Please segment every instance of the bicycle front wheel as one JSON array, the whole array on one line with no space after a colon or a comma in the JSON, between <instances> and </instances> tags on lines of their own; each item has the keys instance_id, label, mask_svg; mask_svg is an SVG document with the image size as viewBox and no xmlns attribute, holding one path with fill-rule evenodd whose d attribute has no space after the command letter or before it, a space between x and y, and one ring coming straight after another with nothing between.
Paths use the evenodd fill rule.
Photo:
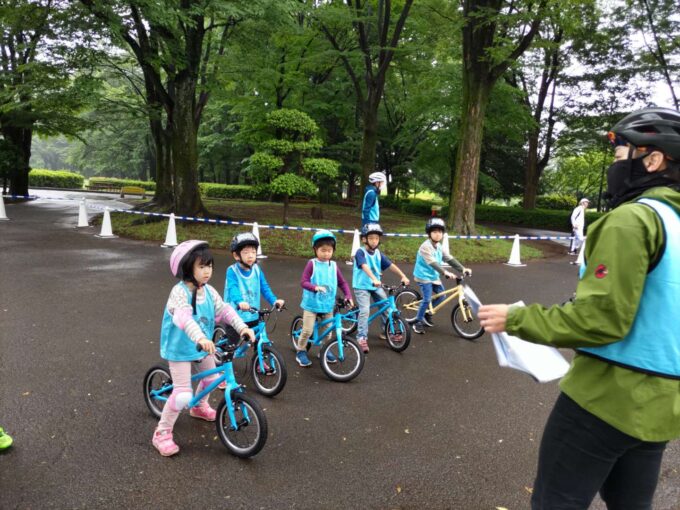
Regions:
<instances>
[{"instance_id":1,"label":"bicycle front wheel","mask_svg":"<svg viewBox=\"0 0 680 510\"><path fill-rule=\"evenodd\" d=\"M419 292L411 288L407 288L398 292L395 296L395 304L400 313L400 316L408 323L415 321L417 315L419 302L422 298Z\"/></svg>"},{"instance_id":2,"label":"bicycle front wheel","mask_svg":"<svg viewBox=\"0 0 680 510\"><path fill-rule=\"evenodd\" d=\"M262 345L262 358L258 357L257 353L252 357L251 368L251 375L256 388L258 392L266 396L271 397L276 395L281 392L285 385L287 380L287 372L285 363L282 356L273 346L267 345Z\"/></svg>"},{"instance_id":3,"label":"bicycle front wheel","mask_svg":"<svg viewBox=\"0 0 680 510\"><path fill-rule=\"evenodd\" d=\"M231 403L224 399L218 407L216 423L217 433L224 446L236 457L247 458L255 455L263 448L267 440L268 428L265 414L260 405L255 398L242 392L233 391L231 395ZM229 415L229 411L227 406L231 406L235 417L235 425L232 425Z\"/></svg>"},{"instance_id":4,"label":"bicycle front wheel","mask_svg":"<svg viewBox=\"0 0 680 510\"><path fill-rule=\"evenodd\" d=\"M297 351L297 340L299 337L302 330L303 324L303 318L300 316L296 316L293 320L291 324L290 332L290 336L293 348L296 353ZM311 347L311 344L308 340L306 347L307 351L309 351Z\"/></svg>"},{"instance_id":5,"label":"bicycle front wheel","mask_svg":"<svg viewBox=\"0 0 680 510\"><path fill-rule=\"evenodd\" d=\"M479 319L475 316L469 304L464 299L463 304L465 311L465 316L459 303L455 305L451 313L451 320L453 328L459 336L467 340L474 340L483 335L484 330L480 323ZM468 320L464 319L467 315Z\"/></svg>"},{"instance_id":6,"label":"bicycle front wheel","mask_svg":"<svg viewBox=\"0 0 680 510\"><path fill-rule=\"evenodd\" d=\"M402 352L409 346L411 337L411 329L409 328L401 317L393 317L393 318L385 322L384 331L389 347L396 352Z\"/></svg>"},{"instance_id":7,"label":"bicycle front wheel","mask_svg":"<svg viewBox=\"0 0 680 510\"><path fill-rule=\"evenodd\" d=\"M320 358L322 370L332 380L339 382L346 382L355 378L361 371L363 367L365 358L364 354L355 340L348 338L341 338L343 353L340 357L340 345L337 339L325 342L320 351Z\"/></svg>"},{"instance_id":8,"label":"bicycle front wheel","mask_svg":"<svg viewBox=\"0 0 680 510\"><path fill-rule=\"evenodd\" d=\"M171 391L172 381L168 366L163 364L157 364L150 368L144 377L144 398L147 406L154 417L160 418L167 400L171 396ZM162 400L157 397L165 398L166 400Z\"/></svg>"}]
</instances>

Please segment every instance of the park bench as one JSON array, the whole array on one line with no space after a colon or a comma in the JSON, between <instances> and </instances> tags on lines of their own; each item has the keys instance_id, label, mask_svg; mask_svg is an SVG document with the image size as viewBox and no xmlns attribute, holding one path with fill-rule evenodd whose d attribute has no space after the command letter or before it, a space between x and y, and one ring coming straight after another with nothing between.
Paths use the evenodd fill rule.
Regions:
<instances>
[{"instance_id":1,"label":"park bench","mask_svg":"<svg viewBox=\"0 0 680 510\"><path fill-rule=\"evenodd\" d=\"M109 183L93 183L87 185L87 189L91 191L119 192L122 186Z\"/></svg>"},{"instance_id":2,"label":"park bench","mask_svg":"<svg viewBox=\"0 0 680 510\"><path fill-rule=\"evenodd\" d=\"M136 186L123 186L120 190L120 198L125 198L125 194L132 195L141 195L141 198L145 198L146 194L146 190L140 187Z\"/></svg>"}]
</instances>

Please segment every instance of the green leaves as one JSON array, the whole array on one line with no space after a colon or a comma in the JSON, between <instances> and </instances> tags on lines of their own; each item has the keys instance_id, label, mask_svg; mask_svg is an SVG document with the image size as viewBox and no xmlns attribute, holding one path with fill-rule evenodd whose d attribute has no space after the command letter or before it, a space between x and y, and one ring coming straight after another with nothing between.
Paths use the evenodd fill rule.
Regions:
<instances>
[{"instance_id":1,"label":"green leaves","mask_svg":"<svg viewBox=\"0 0 680 510\"><path fill-rule=\"evenodd\" d=\"M312 196L316 194L317 190L316 186L308 179L291 173L285 173L277 177L271 182L270 187L271 191L275 194L291 196L298 195L303 195Z\"/></svg>"}]
</instances>

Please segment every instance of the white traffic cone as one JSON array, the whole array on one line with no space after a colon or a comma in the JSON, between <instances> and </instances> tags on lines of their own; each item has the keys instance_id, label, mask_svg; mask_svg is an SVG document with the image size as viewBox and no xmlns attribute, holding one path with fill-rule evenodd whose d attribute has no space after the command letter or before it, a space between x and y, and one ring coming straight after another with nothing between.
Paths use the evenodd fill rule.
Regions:
<instances>
[{"instance_id":1,"label":"white traffic cone","mask_svg":"<svg viewBox=\"0 0 680 510\"><path fill-rule=\"evenodd\" d=\"M350 260L347 260L346 263L348 265L353 265L354 263L354 254L359 250L360 246L360 235L359 231L355 228L352 245L350 253Z\"/></svg>"},{"instance_id":2,"label":"white traffic cone","mask_svg":"<svg viewBox=\"0 0 680 510\"><path fill-rule=\"evenodd\" d=\"M112 233L112 228L109 209L110 208L106 207L104 213L104 215L101 229L100 234L96 235L96 237L103 238L114 238L119 237Z\"/></svg>"},{"instance_id":3,"label":"white traffic cone","mask_svg":"<svg viewBox=\"0 0 680 510\"><path fill-rule=\"evenodd\" d=\"M80 203L79 210L78 221L77 228L89 227L88 217L87 213L86 204L86 200L87 199L83 198Z\"/></svg>"},{"instance_id":4,"label":"white traffic cone","mask_svg":"<svg viewBox=\"0 0 680 510\"><path fill-rule=\"evenodd\" d=\"M263 259L267 258L267 256L263 254L262 247L261 238L260 240L259 230L257 222L254 222L252 232L253 234L257 239L259 243L257 251L257 259Z\"/></svg>"},{"instance_id":5,"label":"white traffic cone","mask_svg":"<svg viewBox=\"0 0 680 510\"><path fill-rule=\"evenodd\" d=\"M523 267L527 265L521 263L520 254L520 241L519 236L517 233L514 238L513 245L511 251L510 257L507 263L504 264L515 267Z\"/></svg>"},{"instance_id":6,"label":"white traffic cone","mask_svg":"<svg viewBox=\"0 0 680 510\"><path fill-rule=\"evenodd\" d=\"M174 247L178 245L176 232L176 229L174 213L171 213L170 216L165 241L161 246L162 247L167 248Z\"/></svg>"},{"instance_id":7,"label":"white traffic cone","mask_svg":"<svg viewBox=\"0 0 680 510\"><path fill-rule=\"evenodd\" d=\"M5 207L4 204L4 200L1 194L0 195L0 220L9 220L9 219L6 215Z\"/></svg>"}]
</instances>

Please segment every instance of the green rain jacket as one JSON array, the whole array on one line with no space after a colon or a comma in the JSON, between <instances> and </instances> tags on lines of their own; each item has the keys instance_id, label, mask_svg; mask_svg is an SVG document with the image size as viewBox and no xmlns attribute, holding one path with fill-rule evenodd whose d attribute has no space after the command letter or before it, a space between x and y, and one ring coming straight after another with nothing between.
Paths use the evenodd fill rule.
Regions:
<instances>
[{"instance_id":1,"label":"green rain jacket","mask_svg":"<svg viewBox=\"0 0 680 510\"><path fill-rule=\"evenodd\" d=\"M578 284L574 302L547 308L535 303L525 307L511 307L507 322L507 332L536 343L558 347L572 348L603 345L621 340L632 326L643 290L648 268L662 253L664 233L661 221L651 208L631 201L616 208L589 226L585 252L587 270ZM680 437L680 380L658 377L616 366L577 352L569 371L560 384L560 389L583 408L624 433L645 441L660 442ZM680 214L680 193L667 187L657 187L647 191L639 197L656 199L669 205ZM658 319L676 321L678 316ZM596 277L595 270L598 266L602 266ZM680 235L678 231L667 235Z\"/></svg>"}]
</instances>

